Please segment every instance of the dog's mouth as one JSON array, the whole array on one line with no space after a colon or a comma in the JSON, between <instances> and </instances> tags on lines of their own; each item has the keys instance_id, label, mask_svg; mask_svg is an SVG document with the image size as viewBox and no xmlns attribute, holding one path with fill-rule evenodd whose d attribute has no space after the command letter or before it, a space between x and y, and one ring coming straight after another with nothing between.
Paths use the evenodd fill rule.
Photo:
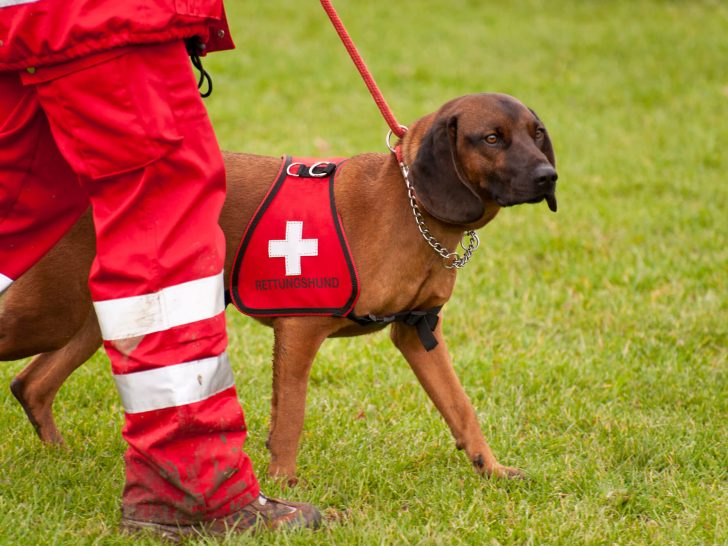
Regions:
<instances>
[{"instance_id":1,"label":"dog's mouth","mask_svg":"<svg viewBox=\"0 0 728 546\"><path fill-rule=\"evenodd\" d=\"M549 208L552 212L556 212L557 210L557 202L554 191L552 193L545 195L545 199Z\"/></svg>"},{"instance_id":2,"label":"dog's mouth","mask_svg":"<svg viewBox=\"0 0 728 546\"><path fill-rule=\"evenodd\" d=\"M501 197L496 197L495 199L498 204L503 207L508 207L523 204L536 204L545 200L549 209L553 212L557 212L557 201L554 190L550 191L550 192L529 198L525 198L521 199L517 198L509 199L505 199Z\"/></svg>"}]
</instances>

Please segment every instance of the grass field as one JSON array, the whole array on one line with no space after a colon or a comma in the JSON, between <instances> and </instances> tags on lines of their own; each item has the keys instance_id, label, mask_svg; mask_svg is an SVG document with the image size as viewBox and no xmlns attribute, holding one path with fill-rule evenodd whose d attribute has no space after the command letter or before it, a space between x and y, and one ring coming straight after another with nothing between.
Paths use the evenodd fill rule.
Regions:
<instances>
[{"instance_id":1,"label":"grass field","mask_svg":"<svg viewBox=\"0 0 728 546\"><path fill-rule=\"evenodd\" d=\"M280 494L318 504L329 517L324 531L230 539L255 544L728 544L728 153L728 7L723 1L577 1L371 0L336 4L400 121L406 124L456 96L483 90L514 94L537 111L551 132L559 164L559 213L553 216L544 204L507 209L481 232L482 247L460 276L455 296L445 308L445 329L460 377L478 412L484 430L501 462L525 469L530 479L512 482L483 480L475 475L416 380L385 334L326 343L313 368L305 431L299 459L302 484ZM316 1L236 2L226 4L238 49L208 58L216 90L207 102L222 148L266 154L345 154L383 150L385 125ZM122 477L121 410L104 355L98 354L67 381L56 402L57 420L69 443L67 451L42 447L7 389L0 391L0 544L130 544L116 529ZM265 446L270 395L270 331L230 311L230 351L251 434L247 447L261 476L268 461ZM6 385L24 364L19 362L0 366L0 381ZM275 484L263 478L264 490L278 494Z\"/></svg>"}]
</instances>

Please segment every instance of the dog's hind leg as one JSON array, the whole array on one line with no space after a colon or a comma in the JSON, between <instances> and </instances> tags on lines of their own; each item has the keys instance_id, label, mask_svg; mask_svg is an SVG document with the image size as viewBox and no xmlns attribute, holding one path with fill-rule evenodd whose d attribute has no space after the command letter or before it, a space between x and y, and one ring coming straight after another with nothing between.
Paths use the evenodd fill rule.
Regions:
<instances>
[{"instance_id":1,"label":"dog's hind leg","mask_svg":"<svg viewBox=\"0 0 728 546\"><path fill-rule=\"evenodd\" d=\"M507 477L517 477L523 475L520 470L499 464L487 442L478 423L476 413L457 376L441 330L442 319L440 320L434 333L439 345L428 352L423 346L418 336L416 328L399 323L392 325L391 339L407 360L421 384L447 423L455 439L457 448L464 449L469 459L478 473L490 476Z\"/></svg>"},{"instance_id":2,"label":"dog's hind leg","mask_svg":"<svg viewBox=\"0 0 728 546\"><path fill-rule=\"evenodd\" d=\"M55 396L64 381L80 366L94 354L101 344L101 336L95 312L91 308L83 325L69 341L66 345L57 350L36 355L31 361L11 382L11 390L22 406L41 440L46 443L63 444L64 440L54 421L52 407Z\"/></svg>"},{"instance_id":3,"label":"dog's hind leg","mask_svg":"<svg viewBox=\"0 0 728 546\"><path fill-rule=\"evenodd\" d=\"M310 369L317 351L331 330L327 325L331 323L331 319L308 317L302 318L278 318L274 322L275 339L273 361L273 385L270 430L267 445L271 455L268 471L269 475L287 480L290 485L295 484L296 458L300 438L303 428L307 388Z\"/></svg>"}]
</instances>

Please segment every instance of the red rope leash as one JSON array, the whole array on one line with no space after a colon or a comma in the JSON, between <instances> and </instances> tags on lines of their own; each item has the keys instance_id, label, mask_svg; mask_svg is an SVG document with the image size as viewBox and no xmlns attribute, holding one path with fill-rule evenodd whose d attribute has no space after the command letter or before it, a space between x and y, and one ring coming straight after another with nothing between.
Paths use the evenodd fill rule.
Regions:
<instances>
[{"instance_id":1,"label":"red rope leash","mask_svg":"<svg viewBox=\"0 0 728 546\"><path fill-rule=\"evenodd\" d=\"M397 121L377 85L357 49L346 30L342 22L333 6L329 0L320 0L323 7L330 19L334 27L351 58L363 79L383 117L392 131L397 137L402 138L406 132L406 128L400 125Z\"/></svg>"}]
</instances>

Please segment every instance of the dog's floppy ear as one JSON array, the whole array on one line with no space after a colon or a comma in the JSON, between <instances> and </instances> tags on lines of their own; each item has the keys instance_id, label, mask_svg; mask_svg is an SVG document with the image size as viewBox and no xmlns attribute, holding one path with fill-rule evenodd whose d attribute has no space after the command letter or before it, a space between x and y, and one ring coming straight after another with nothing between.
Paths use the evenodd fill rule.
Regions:
<instances>
[{"instance_id":1,"label":"dog's floppy ear","mask_svg":"<svg viewBox=\"0 0 728 546\"><path fill-rule=\"evenodd\" d=\"M536 113L533 109L529 108L529 110L539 122L543 125L544 131L544 138L542 147L542 151L551 165L555 168L556 167L555 156L553 146L548 132L545 126Z\"/></svg>"},{"instance_id":2,"label":"dog's floppy ear","mask_svg":"<svg viewBox=\"0 0 728 546\"><path fill-rule=\"evenodd\" d=\"M457 115L437 120L424 135L414 162L411 166L412 180L417 198L428 213L445 222L453 224L466 224L474 222L482 217L485 211L483 202L465 180L458 156L457 147Z\"/></svg>"}]
</instances>

